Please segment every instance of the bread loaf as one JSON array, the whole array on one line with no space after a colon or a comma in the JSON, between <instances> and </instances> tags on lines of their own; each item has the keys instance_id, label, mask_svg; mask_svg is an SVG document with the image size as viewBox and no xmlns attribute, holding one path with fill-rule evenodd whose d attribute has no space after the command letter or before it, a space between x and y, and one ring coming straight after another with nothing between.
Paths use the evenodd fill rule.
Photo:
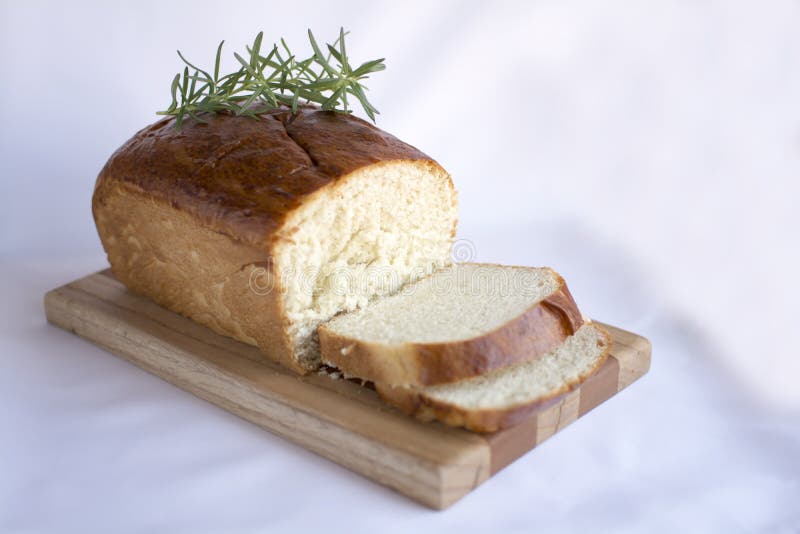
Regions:
<instances>
[{"instance_id":1,"label":"bread loaf","mask_svg":"<svg viewBox=\"0 0 800 534\"><path fill-rule=\"evenodd\" d=\"M256 346L267 356L303 373L320 365L316 327L341 311L353 310L449 263L449 254L456 227L457 200L450 176L435 161L411 146L353 116L306 107L294 115L284 108L265 113L257 120L220 114L206 117L207 123L185 122L181 131L174 129L174 119L164 119L138 132L112 156L97 178L92 205L98 232L115 275L129 288L222 334Z\"/></svg>"}]
</instances>

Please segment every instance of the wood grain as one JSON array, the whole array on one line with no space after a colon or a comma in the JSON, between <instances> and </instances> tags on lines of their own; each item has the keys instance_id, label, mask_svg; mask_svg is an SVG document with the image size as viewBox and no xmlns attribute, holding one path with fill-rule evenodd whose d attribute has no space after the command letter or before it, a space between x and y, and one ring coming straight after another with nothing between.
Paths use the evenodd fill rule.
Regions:
<instances>
[{"instance_id":1,"label":"wood grain","mask_svg":"<svg viewBox=\"0 0 800 534\"><path fill-rule=\"evenodd\" d=\"M434 423L421 423L382 403L374 391L352 382L319 375L302 377L264 359L258 349L219 335L128 291L106 269L46 293L45 308L49 322L89 340L116 355L193 394L432 508L444 509L482 483L486 479L647 372L650 360L650 343L640 336L609 326L613 339L612 358L577 390L565 396L513 428L490 435L480 435Z\"/></svg>"}]
</instances>

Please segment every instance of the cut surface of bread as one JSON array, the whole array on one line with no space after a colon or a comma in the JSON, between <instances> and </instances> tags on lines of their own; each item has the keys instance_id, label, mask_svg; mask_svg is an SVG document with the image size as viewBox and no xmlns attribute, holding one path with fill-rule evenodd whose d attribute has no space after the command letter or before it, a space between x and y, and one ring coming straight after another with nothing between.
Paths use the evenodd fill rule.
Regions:
<instances>
[{"instance_id":1,"label":"cut surface of bread","mask_svg":"<svg viewBox=\"0 0 800 534\"><path fill-rule=\"evenodd\" d=\"M355 312L339 315L318 328L323 362L338 368L347 375L387 385L414 387L453 382L469 378L512 364L537 358L558 346L579 328L583 320L562 278L551 269L504 266L473 263L459 263L439 270L429 276L407 285L398 293L382 298Z\"/></svg>"},{"instance_id":2,"label":"cut surface of bread","mask_svg":"<svg viewBox=\"0 0 800 534\"><path fill-rule=\"evenodd\" d=\"M587 323L555 349L535 360L511 366L467 380L456 383L416 388L393 387L376 383L376 388L382 398L406 412L427 421L436 419L453 426L462 426L477 432L492 432L516 424L542 405L574 389L593 373L605 362L611 348L611 340L604 328L592 323Z\"/></svg>"},{"instance_id":3,"label":"cut surface of bread","mask_svg":"<svg viewBox=\"0 0 800 534\"><path fill-rule=\"evenodd\" d=\"M405 284L449 264L456 212L456 205L447 174L439 168L423 162L402 161L370 166L355 172L332 187L322 190L290 216L276 244L274 257L276 272L280 279L283 306L288 322L287 331L294 344L294 353L304 366L315 369L320 361L316 327L341 311L350 311L366 305L370 300L396 292Z\"/></svg>"}]
</instances>

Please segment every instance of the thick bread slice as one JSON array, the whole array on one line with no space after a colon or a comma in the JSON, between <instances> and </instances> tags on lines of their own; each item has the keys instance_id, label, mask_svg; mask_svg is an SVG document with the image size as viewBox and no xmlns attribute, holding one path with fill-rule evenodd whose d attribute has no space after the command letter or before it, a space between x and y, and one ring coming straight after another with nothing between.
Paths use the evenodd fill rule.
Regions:
<instances>
[{"instance_id":1,"label":"thick bread slice","mask_svg":"<svg viewBox=\"0 0 800 534\"><path fill-rule=\"evenodd\" d=\"M115 275L131 290L222 334L259 347L265 355L297 371L305 373L320 366L316 326L343 310L349 311L412 280L450 263L450 249L456 226L457 200L449 174L427 155L367 123L350 115L303 107L294 115L286 107L265 112L259 120L222 114L204 116L205 124L187 120L179 131L170 117L141 130L111 157L97 179L92 206L98 232ZM386 274L397 287L381 282ZM341 281L354 281L353 287L342 287Z\"/></svg>"},{"instance_id":2,"label":"thick bread slice","mask_svg":"<svg viewBox=\"0 0 800 534\"><path fill-rule=\"evenodd\" d=\"M550 268L515 267L461 262L440 270L432 275L410 284L397 294L379 299L363 309L336 317L318 328L323 363L337 367L347 375L387 385L418 387L453 382L473 377L513 364L537 358L557 347L582 325L582 317L562 278Z\"/></svg>"},{"instance_id":3,"label":"thick bread slice","mask_svg":"<svg viewBox=\"0 0 800 534\"><path fill-rule=\"evenodd\" d=\"M384 400L425 421L438 420L452 426L461 426L476 432L493 432L516 424L547 403L574 389L598 369L608 357L611 345L611 338L603 328L595 324L587 323L561 345L539 359L505 368L485 375L461 382L417 389L376 384L376 389Z\"/></svg>"}]
</instances>

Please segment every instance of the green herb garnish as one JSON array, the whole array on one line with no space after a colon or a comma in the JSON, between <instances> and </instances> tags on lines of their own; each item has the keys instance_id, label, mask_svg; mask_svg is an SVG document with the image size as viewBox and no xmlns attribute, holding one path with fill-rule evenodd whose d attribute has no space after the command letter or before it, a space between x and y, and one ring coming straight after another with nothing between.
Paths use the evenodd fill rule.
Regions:
<instances>
[{"instance_id":1,"label":"green herb garnish","mask_svg":"<svg viewBox=\"0 0 800 534\"><path fill-rule=\"evenodd\" d=\"M320 104L321 109L352 113L347 96L355 97L373 123L378 112L366 98L366 87L361 83L371 73L385 69L384 58L368 61L353 69L349 62L345 45L346 32L341 28L338 39L332 44L327 44L327 55L322 52L310 29L308 33L313 55L300 61L291 51L284 40L280 39L280 47L275 43L266 55L261 55L263 31L257 35L252 45L246 48L248 57L233 53L241 67L236 71L220 76L220 62L224 40L218 45L213 74L193 65L178 50L178 55L186 65L182 73L176 74L171 85L172 104L165 110L156 114L176 116L175 125L179 130L186 116L203 123L202 114L226 112L258 119L258 112L284 105L296 112L300 102ZM262 106L259 111L252 107L256 103Z\"/></svg>"}]
</instances>

